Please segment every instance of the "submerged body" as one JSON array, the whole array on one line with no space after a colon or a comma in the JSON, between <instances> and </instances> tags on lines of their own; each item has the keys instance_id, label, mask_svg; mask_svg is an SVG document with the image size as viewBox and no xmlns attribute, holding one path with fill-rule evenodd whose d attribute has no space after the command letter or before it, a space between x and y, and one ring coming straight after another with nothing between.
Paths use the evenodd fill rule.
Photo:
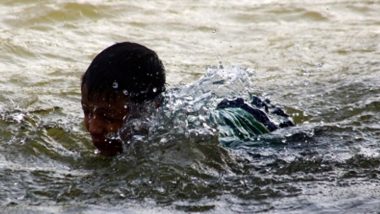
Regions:
<instances>
[{"instance_id":1,"label":"submerged body","mask_svg":"<svg viewBox=\"0 0 380 214\"><path fill-rule=\"evenodd\" d=\"M123 142L128 141L128 137L133 136L135 130L127 129L120 133L123 124L132 119L142 119L142 113L149 107L159 108L163 101L161 93L165 91L165 72L162 64L155 52L139 44L126 42L116 44L106 49L97 55L84 75L82 81L82 106L84 114L84 123L91 136L94 146L104 155L111 156L123 152ZM251 104L246 103L240 98L233 100L224 100L217 105L215 113L211 114L211 118L217 126L220 138L236 137L240 139L246 139L250 137L271 132L279 128L293 125L286 114L280 109L273 106L254 96ZM282 118L277 124L268 116L269 112ZM145 133L150 129L145 127Z\"/></svg>"},{"instance_id":2,"label":"submerged body","mask_svg":"<svg viewBox=\"0 0 380 214\"><path fill-rule=\"evenodd\" d=\"M212 119L217 124L220 140L225 146L237 139L242 140L246 140L256 136L269 133L279 128L289 127L290 126L295 126L289 117L283 110L278 107L271 105L268 100L264 101L253 95L251 103L245 102L241 97L233 100L228 100L226 99L219 103L217 107L217 111L212 115ZM273 119L270 117L276 117Z\"/></svg>"}]
</instances>

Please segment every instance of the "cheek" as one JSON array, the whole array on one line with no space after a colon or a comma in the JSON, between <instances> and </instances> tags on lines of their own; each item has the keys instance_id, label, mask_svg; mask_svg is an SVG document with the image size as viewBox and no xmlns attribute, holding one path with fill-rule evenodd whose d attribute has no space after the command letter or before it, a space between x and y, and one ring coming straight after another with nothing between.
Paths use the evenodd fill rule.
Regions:
<instances>
[{"instance_id":1,"label":"cheek","mask_svg":"<svg viewBox=\"0 0 380 214\"><path fill-rule=\"evenodd\" d=\"M123 122L121 121L119 122L114 122L110 124L109 123L109 128L111 132L115 132L119 130L121 127L122 129Z\"/></svg>"},{"instance_id":2,"label":"cheek","mask_svg":"<svg viewBox=\"0 0 380 214\"><path fill-rule=\"evenodd\" d=\"M89 121L88 116L84 116L83 123L86 129L89 130Z\"/></svg>"}]
</instances>

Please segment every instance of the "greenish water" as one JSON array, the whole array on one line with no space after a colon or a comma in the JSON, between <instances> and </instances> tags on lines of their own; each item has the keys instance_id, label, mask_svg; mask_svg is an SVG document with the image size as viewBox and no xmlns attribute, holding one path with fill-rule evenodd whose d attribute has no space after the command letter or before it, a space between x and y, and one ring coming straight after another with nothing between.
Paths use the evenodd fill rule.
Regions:
<instances>
[{"instance_id":1,"label":"greenish water","mask_svg":"<svg viewBox=\"0 0 380 214\"><path fill-rule=\"evenodd\" d=\"M50 1L2 0L0 4L0 183L0 205L5 213L177 213L194 211L216 213L256 212L299 213L346 212L350 213L377 212L380 207L380 17L380 2L367 0L359 1L249 1ZM156 132L149 138L138 136L130 142L126 153L114 159L102 158L95 154L88 135L83 128L79 86L81 75L98 52L117 41L136 41L156 50L166 67L169 88L177 88L166 95L170 102L162 118L151 118ZM271 134L240 143L236 148L228 149L221 147L215 134L203 118L221 97L246 96L250 93L260 95L285 108L297 124L294 128L279 130ZM202 76L220 64L225 67L213 78L226 80L223 85L216 86L199 81L208 78ZM244 76L247 69L255 72Z\"/></svg>"}]
</instances>

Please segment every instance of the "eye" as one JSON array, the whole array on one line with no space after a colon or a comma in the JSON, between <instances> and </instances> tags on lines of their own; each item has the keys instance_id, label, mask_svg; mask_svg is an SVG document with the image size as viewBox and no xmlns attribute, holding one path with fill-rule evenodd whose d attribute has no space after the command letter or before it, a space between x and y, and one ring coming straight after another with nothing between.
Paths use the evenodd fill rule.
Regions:
<instances>
[{"instance_id":1,"label":"eye","mask_svg":"<svg viewBox=\"0 0 380 214\"><path fill-rule=\"evenodd\" d=\"M87 115L91 112L90 111L88 108L84 107L82 109L84 114Z\"/></svg>"},{"instance_id":2,"label":"eye","mask_svg":"<svg viewBox=\"0 0 380 214\"><path fill-rule=\"evenodd\" d=\"M86 107L82 107L83 112L85 117L91 117L93 115L92 111L88 108Z\"/></svg>"},{"instance_id":3,"label":"eye","mask_svg":"<svg viewBox=\"0 0 380 214\"><path fill-rule=\"evenodd\" d=\"M119 119L114 116L115 115L108 114L103 114L103 118L109 122L113 122L118 120Z\"/></svg>"}]
</instances>

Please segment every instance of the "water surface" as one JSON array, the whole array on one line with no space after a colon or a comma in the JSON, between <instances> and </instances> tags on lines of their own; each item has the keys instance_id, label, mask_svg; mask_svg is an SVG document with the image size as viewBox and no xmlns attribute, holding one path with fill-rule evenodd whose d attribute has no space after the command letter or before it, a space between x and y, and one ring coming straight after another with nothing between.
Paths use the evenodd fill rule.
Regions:
<instances>
[{"instance_id":1,"label":"water surface","mask_svg":"<svg viewBox=\"0 0 380 214\"><path fill-rule=\"evenodd\" d=\"M380 207L380 145L380 86L380 3L376 1L310 1L179 1L50 1L2 0L0 4L0 150L0 204L7 213L158 213L195 211L216 213L225 212L274 212L279 213L300 212L377 212ZM156 133L148 139L137 137L125 154L111 160L95 155L89 138L82 125L79 84L81 76L95 55L103 49L117 41L133 41L141 43L157 51L167 70L169 88L176 88L166 95L170 101L166 112L165 127L156 126ZM294 128L279 130L271 134L240 143L235 149L222 148L212 128L204 118L222 96L233 97L239 95L247 98L251 93L268 98L274 103L286 109L298 125ZM210 70L217 69L226 83L216 86L197 81ZM185 93L194 93L203 99L192 100ZM238 77L232 82L230 73ZM249 76L240 76L247 71Z\"/></svg>"}]
</instances>

